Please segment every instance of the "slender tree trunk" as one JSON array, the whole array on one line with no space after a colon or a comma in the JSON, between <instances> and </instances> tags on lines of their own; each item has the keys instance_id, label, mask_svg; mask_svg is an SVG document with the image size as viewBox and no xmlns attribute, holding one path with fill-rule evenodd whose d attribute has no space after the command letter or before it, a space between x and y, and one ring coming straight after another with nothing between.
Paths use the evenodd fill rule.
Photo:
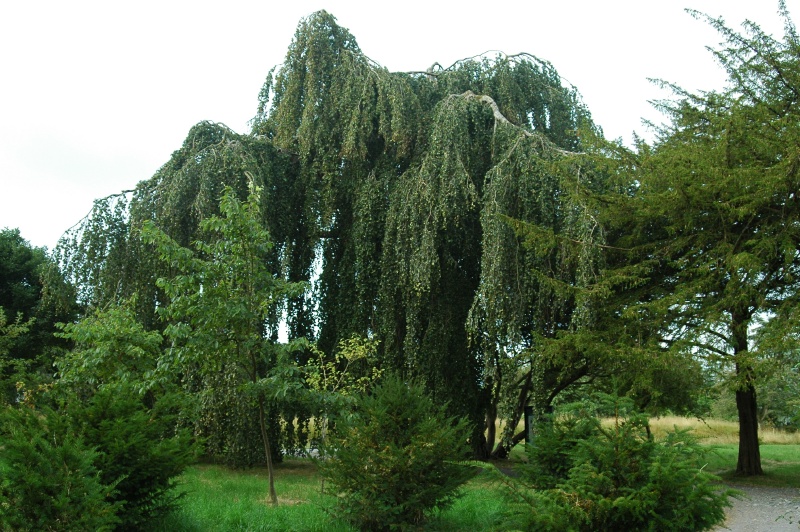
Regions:
<instances>
[{"instance_id":1,"label":"slender tree trunk","mask_svg":"<svg viewBox=\"0 0 800 532\"><path fill-rule=\"evenodd\" d=\"M482 458L488 458L491 454L496 441L498 405L500 398L500 391L502 380L500 372L499 362L495 359L495 378L490 378L488 384L489 403L485 417L485 440L483 443Z\"/></svg>"},{"instance_id":2,"label":"slender tree trunk","mask_svg":"<svg viewBox=\"0 0 800 532\"><path fill-rule=\"evenodd\" d=\"M274 472L271 451L271 447L269 437L267 432L265 414L264 399L260 395L259 400L259 417L261 432L266 458L268 472L269 486L269 496L271 504L277 504L278 501L274 485Z\"/></svg>"},{"instance_id":3,"label":"slender tree trunk","mask_svg":"<svg viewBox=\"0 0 800 532\"><path fill-rule=\"evenodd\" d=\"M485 418L486 430L485 453L488 455L491 451L494 445L496 437L497 408L495 404L491 404L488 409Z\"/></svg>"}]
</instances>

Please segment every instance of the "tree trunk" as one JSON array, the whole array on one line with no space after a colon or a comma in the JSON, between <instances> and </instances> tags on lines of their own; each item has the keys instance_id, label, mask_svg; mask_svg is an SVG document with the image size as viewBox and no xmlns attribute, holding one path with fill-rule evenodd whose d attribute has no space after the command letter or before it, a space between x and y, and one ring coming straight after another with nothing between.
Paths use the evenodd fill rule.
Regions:
<instances>
[{"instance_id":1,"label":"tree trunk","mask_svg":"<svg viewBox=\"0 0 800 532\"><path fill-rule=\"evenodd\" d=\"M491 396L489 400L489 404L486 410L486 416L484 420L485 425L484 426L486 434L482 454L487 457L491 454L494 447L494 443L497 438L497 404L500 400L499 393L496 393L496 389L491 389L496 387L490 381L490 392Z\"/></svg>"},{"instance_id":2,"label":"tree trunk","mask_svg":"<svg viewBox=\"0 0 800 532\"><path fill-rule=\"evenodd\" d=\"M507 459L512 448L524 440L526 435L525 430L514 435L510 440L507 445L501 445L499 444L491 456L492 459L501 460Z\"/></svg>"},{"instance_id":3,"label":"tree trunk","mask_svg":"<svg viewBox=\"0 0 800 532\"><path fill-rule=\"evenodd\" d=\"M525 435L524 431L515 435L516 428L523 416L528 400L532 386L532 371L528 371L520 387L514 411L511 418L507 420L507 424L502 436L501 440L490 456L494 459L506 459L514 446L524 439Z\"/></svg>"},{"instance_id":4,"label":"tree trunk","mask_svg":"<svg viewBox=\"0 0 800 532\"><path fill-rule=\"evenodd\" d=\"M758 413L756 393L754 382L753 368L743 359L749 349L747 333L751 315L748 311L733 312L731 325L736 373L739 382L736 392L736 401L739 424L739 447L736 474L746 476L763 475L761 464L758 434Z\"/></svg>"},{"instance_id":5,"label":"tree trunk","mask_svg":"<svg viewBox=\"0 0 800 532\"><path fill-rule=\"evenodd\" d=\"M758 435L758 413L755 387L749 383L746 389L736 391L736 400L739 423L739 448L736 474L750 476L764 474L761 465Z\"/></svg>"},{"instance_id":6,"label":"tree trunk","mask_svg":"<svg viewBox=\"0 0 800 532\"><path fill-rule=\"evenodd\" d=\"M503 379L502 368L496 352L492 357L493 369L493 374L487 377L486 394L488 398L485 414L484 425L484 434L481 442L482 446L477 453L476 459L483 460L491 456L497 437L497 429L498 407L501 397L501 392Z\"/></svg>"},{"instance_id":7,"label":"tree trunk","mask_svg":"<svg viewBox=\"0 0 800 532\"><path fill-rule=\"evenodd\" d=\"M495 444L496 436L497 408L497 399L492 396L491 403L487 409L485 420L486 433L484 447L484 454L489 457Z\"/></svg>"},{"instance_id":8,"label":"tree trunk","mask_svg":"<svg viewBox=\"0 0 800 532\"><path fill-rule=\"evenodd\" d=\"M271 454L271 448L266 426L264 401L263 397L259 397L259 417L261 432L266 458L268 472L269 494L270 502L274 505L278 503L277 497L274 485L274 475L273 464Z\"/></svg>"}]
</instances>

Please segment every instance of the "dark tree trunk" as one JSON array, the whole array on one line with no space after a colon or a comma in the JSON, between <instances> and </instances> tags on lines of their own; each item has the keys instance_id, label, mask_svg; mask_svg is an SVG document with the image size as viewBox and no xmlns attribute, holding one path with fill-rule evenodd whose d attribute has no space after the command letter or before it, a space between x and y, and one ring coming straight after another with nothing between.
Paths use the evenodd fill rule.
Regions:
<instances>
[{"instance_id":1,"label":"dark tree trunk","mask_svg":"<svg viewBox=\"0 0 800 532\"><path fill-rule=\"evenodd\" d=\"M745 390L736 390L736 396L739 424L739 448L736 474L750 476L764 474L761 465L758 435L758 416L756 392L752 384L749 384Z\"/></svg>"},{"instance_id":2,"label":"dark tree trunk","mask_svg":"<svg viewBox=\"0 0 800 532\"><path fill-rule=\"evenodd\" d=\"M486 428L486 440L484 446L487 455L490 454L496 439L496 432L497 410L496 405L492 404L488 409L485 422Z\"/></svg>"},{"instance_id":3,"label":"dark tree trunk","mask_svg":"<svg viewBox=\"0 0 800 532\"><path fill-rule=\"evenodd\" d=\"M520 386L517 400L513 414L511 418L507 420L508 424L499 443L490 456L494 459L504 459L508 457L511 449L525 437L524 431L515 435L516 428L523 416L532 387L532 373L529 369Z\"/></svg>"},{"instance_id":4,"label":"dark tree trunk","mask_svg":"<svg viewBox=\"0 0 800 532\"><path fill-rule=\"evenodd\" d=\"M518 444L525 439L526 433L523 431L516 434L509 440L507 445L503 445L499 444L491 456L492 459L501 460L507 459L509 455L511 448Z\"/></svg>"},{"instance_id":5,"label":"dark tree trunk","mask_svg":"<svg viewBox=\"0 0 800 532\"><path fill-rule=\"evenodd\" d=\"M758 413L756 393L754 382L753 368L748 363L742 363L741 359L748 351L748 341L747 330L750 323L751 314L747 311L731 312L732 319L731 328L734 347L734 360L736 360L736 373L740 383L736 391L736 401L739 425L739 447L736 474L746 476L763 475L761 464L758 434Z\"/></svg>"},{"instance_id":6,"label":"dark tree trunk","mask_svg":"<svg viewBox=\"0 0 800 532\"><path fill-rule=\"evenodd\" d=\"M497 436L497 426L498 406L500 399L500 393L502 380L502 376L499 365L499 361L495 360L495 378L489 378L487 387L488 403L485 416L485 438L479 459L484 459L489 458L494 447Z\"/></svg>"}]
</instances>

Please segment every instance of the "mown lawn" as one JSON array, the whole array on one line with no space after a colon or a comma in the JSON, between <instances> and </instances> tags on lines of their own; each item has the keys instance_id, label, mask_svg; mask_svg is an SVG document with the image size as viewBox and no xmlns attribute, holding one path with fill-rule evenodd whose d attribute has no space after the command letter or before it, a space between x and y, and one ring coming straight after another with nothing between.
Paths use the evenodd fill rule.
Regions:
<instances>
[{"instance_id":1,"label":"mown lawn","mask_svg":"<svg viewBox=\"0 0 800 532\"><path fill-rule=\"evenodd\" d=\"M325 510L332 502L334 496L321 494L321 481L311 460L289 459L276 466L276 489L279 499L278 506L269 505L267 494L267 474L265 469L231 470L222 466L200 465L189 468L180 478L180 485L185 494L179 510L164 520L156 530L161 532L238 531L320 531L331 532L356 530L332 518ZM436 514L424 529L436 531L467 530L496 530L501 528L505 508L503 487L487 475L478 475L465 486L462 497L451 507Z\"/></svg>"},{"instance_id":2,"label":"mown lawn","mask_svg":"<svg viewBox=\"0 0 800 532\"><path fill-rule=\"evenodd\" d=\"M764 476L748 477L742 477L735 474L738 451L737 445L710 445L709 448L713 451L709 455L708 470L720 476L726 483L779 487L791 487L800 488L800 445L792 444L762 444L760 448L762 465Z\"/></svg>"},{"instance_id":3,"label":"mown lawn","mask_svg":"<svg viewBox=\"0 0 800 532\"><path fill-rule=\"evenodd\" d=\"M304 459L288 459L277 466L275 482L280 504L273 506L267 502L267 470L231 470L221 466L199 465L190 468L179 479L184 495L179 510L164 520L156 530L162 532L237 531L353 531L351 527L331 517L326 511L334 499L332 495L321 493L321 481L313 461ZM743 478L734 475L738 450L736 443L729 442L731 427L710 429L709 425L701 423L696 431L710 451L706 469L722 477L726 483L739 485L743 484L800 487L800 443L794 443L795 436L767 435L766 440L792 443L762 443L761 448L762 463L765 473L763 477ZM507 509L507 488L490 474L479 474L464 487L462 497L451 507L436 514L424 530L441 531L474 530L503 530ZM509 463L500 465L510 467L523 458L522 446L513 450Z\"/></svg>"}]
</instances>

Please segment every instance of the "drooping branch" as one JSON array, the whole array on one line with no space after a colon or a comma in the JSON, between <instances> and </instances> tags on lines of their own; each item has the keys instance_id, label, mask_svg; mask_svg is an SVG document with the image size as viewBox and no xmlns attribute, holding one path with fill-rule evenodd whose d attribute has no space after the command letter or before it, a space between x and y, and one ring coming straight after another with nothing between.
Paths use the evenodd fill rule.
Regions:
<instances>
[{"instance_id":1,"label":"drooping branch","mask_svg":"<svg viewBox=\"0 0 800 532\"><path fill-rule=\"evenodd\" d=\"M63 235L70 233L74 229L80 225L91 216L94 211L94 207L96 204L104 202L113 198L121 197L131 193L135 192L135 189L129 189L127 190L123 190L118 193L112 194L105 197L94 200L92 209L84 216L74 224L66 230L64 231Z\"/></svg>"},{"instance_id":2,"label":"drooping branch","mask_svg":"<svg viewBox=\"0 0 800 532\"><path fill-rule=\"evenodd\" d=\"M573 152L559 148L543 135L539 133L530 131L513 123L506 118L501 111L496 101L491 97L485 94L479 95L470 90L468 90L461 94L454 96L463 98L467 100L473 100L488 105L492 111L495 121L516 129L528 138L535 138L543 143L559 154L566 156L584 155L584 152Z\"/></svg>"}]
</instances>

